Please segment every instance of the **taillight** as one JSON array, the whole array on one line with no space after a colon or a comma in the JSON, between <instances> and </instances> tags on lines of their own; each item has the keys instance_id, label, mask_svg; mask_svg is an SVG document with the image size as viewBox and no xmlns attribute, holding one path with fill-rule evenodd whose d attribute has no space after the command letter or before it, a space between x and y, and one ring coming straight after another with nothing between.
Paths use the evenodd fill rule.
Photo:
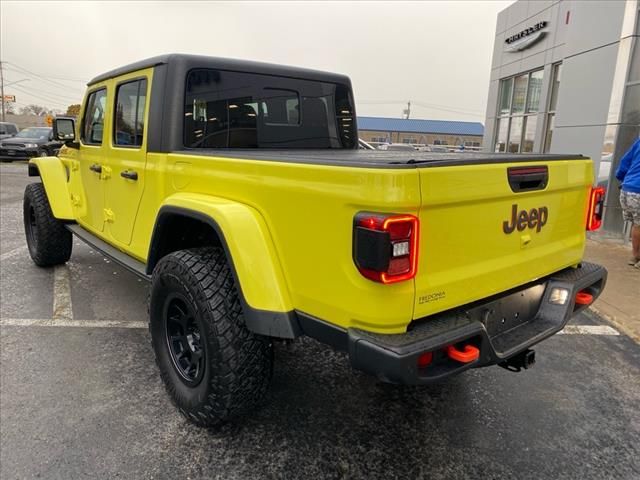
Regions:
<instances>
[{"instance_id":1,"label":"taillight","mask_svg":"<svg viewBox=\"0 0 640 480\"><path fill-rule=\"evenodd\" d=\"M586 227L587 231L593 231L599 229L602 223L602 219L604 206L605 190L603 187L597 187L595 188L591 188L588 208L587 212Z\"/></svg>"},{"instance_id":2,"label":"taillight","mask_svg":"<svg viewBox=\"0 0 640 480\"><path fill-rule=\"evenodd\" d=\"M410 215L390 215L362 212L356 215L354 221L354 231L353 250L354 262L363 276L374 281L387 284L412 279L416 275L417 265L419 222L417 217Z\"/></svg>"}]
</instances>

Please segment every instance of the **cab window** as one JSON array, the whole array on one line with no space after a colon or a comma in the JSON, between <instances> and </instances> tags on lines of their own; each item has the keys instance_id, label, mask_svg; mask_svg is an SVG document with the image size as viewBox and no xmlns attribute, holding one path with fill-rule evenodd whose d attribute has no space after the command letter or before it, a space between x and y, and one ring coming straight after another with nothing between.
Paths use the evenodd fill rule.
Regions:
<instances>
[{"instance_id":1,"label":"cab window","mask_svg":"<svg viewBox=\"0 0 640 480\"><path fill-rule=\"evenodd\" d=\"M146 101L147 83L147 79L140 79L119 85L116 94L115 117L113 139L115 145L129 147L138 147L142 145L144 130L144 117Z\"/></svg>"},{"instance_id":2,"label":"cab window","mask_svg":"<svg viewBox=\"0 0 640 480\"><path fill-rule=\"evenodd\" d=\"M106 101L107 89L100 89L89 94L84 114L81 135L81 139L85 144L96 145L101 145L104 127Z\"/></svg>"},{"instance_id":3,"label":"cab window","mask_svg":"<svg viewBox=\"0 0 640 480\"><path fill-rule=\"evenodd\" d=\"M184 145L189 148L308 148L312 149L337 148L354 148L356 137L354 133L353 104L349 87L344 85L268 75L205 69L196 69L189 72L186 81L186 91L184 111Z\"/></svg>"}]
</instances>

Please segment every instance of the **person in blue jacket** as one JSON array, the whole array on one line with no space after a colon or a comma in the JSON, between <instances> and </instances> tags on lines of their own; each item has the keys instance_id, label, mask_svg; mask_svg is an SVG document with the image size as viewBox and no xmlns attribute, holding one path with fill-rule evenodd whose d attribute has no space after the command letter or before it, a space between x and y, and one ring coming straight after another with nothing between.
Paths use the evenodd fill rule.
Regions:
<instances>
[{"instance_id":1,"label":"person in blue jacket","mask_svg":"<svg viewBox=\"0 0 640 480\"><path fill-rule=\"evenodd\" d=\"M616 172L616 178L621 184L620 203L622 207L624 220L632 222L632 257L628 263L636 268L640 268L640 136L621 159L620 164Z\"/></svg>"}]
</instances>

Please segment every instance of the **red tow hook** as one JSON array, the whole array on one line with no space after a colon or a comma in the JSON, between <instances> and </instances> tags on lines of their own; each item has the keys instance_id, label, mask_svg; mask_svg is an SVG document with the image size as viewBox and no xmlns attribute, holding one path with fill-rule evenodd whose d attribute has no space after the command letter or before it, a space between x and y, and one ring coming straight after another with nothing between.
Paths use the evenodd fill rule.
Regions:
<instances>
[{"instance_id":1,"label":"red tow hook","mask_svg":"<svg viewBox=\"0 0 640 480\"><path fill-rule=\"evenodd\" d=\"M576 294L575 301L575 303L579 305L590 305L593 301L593 295L585 291L581 291Z\"/></svg>"},{"instance_id":2,"label":"red tow hook","mask_svg":"<svg viewBox=\"0 0 640 480\"><path fill-rule=\"evenodd\" d=\"M457 349L454 345L450 345L446 347L446 352L449 358L462 363L469 363L474 361L478 359L480 354L480 350L476 347L469 344L464 346L463 350Z\"/></svg>"}]
</instances>

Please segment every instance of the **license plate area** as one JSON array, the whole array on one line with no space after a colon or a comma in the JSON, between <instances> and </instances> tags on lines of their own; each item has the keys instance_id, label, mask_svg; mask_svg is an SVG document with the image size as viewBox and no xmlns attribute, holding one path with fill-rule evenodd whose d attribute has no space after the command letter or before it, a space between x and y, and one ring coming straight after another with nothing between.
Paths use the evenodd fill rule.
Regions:
<instances>
[{"instance_id":1,"label":"license plate area","mask_svg":"<svg viewBox=\"0 0 640 480\"><path fill-rule=\"evenodd\" d=\"M534 319L540 307L545 288L545 284L541 283L507 295L485 304L474 310L475 316L479 314L481 322L485 325L489 337L494 337L517 327Z\"/></svg>"}]
</instances>

